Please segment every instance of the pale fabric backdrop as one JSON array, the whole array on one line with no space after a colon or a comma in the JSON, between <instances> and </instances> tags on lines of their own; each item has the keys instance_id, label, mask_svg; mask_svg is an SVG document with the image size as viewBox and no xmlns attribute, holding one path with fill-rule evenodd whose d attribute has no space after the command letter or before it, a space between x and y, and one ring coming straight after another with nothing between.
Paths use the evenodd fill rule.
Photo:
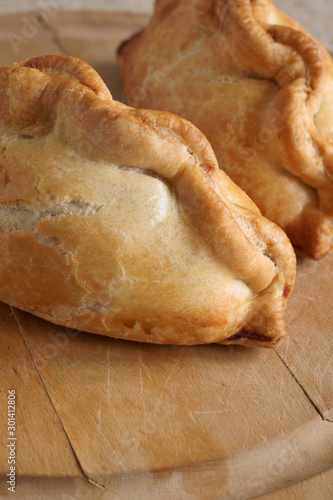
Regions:
<instances>
[{"instance_id":1,"label":"pale fabric backdrop","mask_svg":"<svg viewBox=\"0 0 333 500\"><path fill-rule=\"evenodd\" d=\"M22 12L51 8L56 4L56 8L75 10L75 9L96 10L108 10L131 11L141 13L147 13L151 12L154 0L0 0L0 15L5 13ZM293 17L302 24L331 51L333 52L333 2L330 0L275 0L275 5Z\"/></svg>"}]
</instances>

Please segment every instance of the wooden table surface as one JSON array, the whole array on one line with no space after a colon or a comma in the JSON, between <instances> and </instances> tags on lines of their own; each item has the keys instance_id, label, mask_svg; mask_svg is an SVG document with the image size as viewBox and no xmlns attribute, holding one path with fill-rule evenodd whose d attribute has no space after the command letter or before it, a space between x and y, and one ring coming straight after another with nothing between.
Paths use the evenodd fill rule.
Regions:
<instances>
[{"instance_id":1,"label":"wooden table surface","mask_svg":"<svg viewBox=\"0 0 333 500\"><path fill-rule=\"evenodd\" d=\"M189 347L147 345L110 339L59 327L0 303L0 498L10 497L6 482L9 470L7 408L8 390L16 390L16 499L197 500L262 498L266 500L331 500L333 496L333 312L333 255L318 263L299 257L297 281L287 309L288 338L278 351L214 345ZM119 42L147 23L146 16L115 13L58 13L47 21L34 14L1 16L0 21L0 64L5 65L37 55L59 53L81 57L98 70L116 99L124 99L115 59L115 49Z\"/></svg>"}]
</instances>

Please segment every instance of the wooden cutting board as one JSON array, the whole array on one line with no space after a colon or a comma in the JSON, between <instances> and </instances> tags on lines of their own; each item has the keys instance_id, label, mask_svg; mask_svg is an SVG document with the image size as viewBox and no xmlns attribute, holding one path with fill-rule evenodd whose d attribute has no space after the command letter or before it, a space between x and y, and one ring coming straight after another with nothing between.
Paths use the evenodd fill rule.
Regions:
<instances>
[{"instance_id":1,"label":"wooden cutting board","mask_svg":"<svg viewBox=\"0 0 333 500\"><path fill-rule=\"evenodd\" d=\"M288 339L278 351L214 345L189 347L145 345L96 336L59 327L2 304L0 310L0 499L11 496L6 484L9 465L7 409L8 391L15 390L16 406L15 422L16 498L27 499L197 500L263 498L267 500L292 499L332 500L333 486L333 255L318 263L299 258L296 286L287 308ZM36 55L59 53L82 57L101 74L116 99L123 99L120 77L115 62L115 48L121 41L147 23L145 16L91 12L45 14L39 13L0 17L0 64L5 65Z\"/></svg>"}]
</instances>

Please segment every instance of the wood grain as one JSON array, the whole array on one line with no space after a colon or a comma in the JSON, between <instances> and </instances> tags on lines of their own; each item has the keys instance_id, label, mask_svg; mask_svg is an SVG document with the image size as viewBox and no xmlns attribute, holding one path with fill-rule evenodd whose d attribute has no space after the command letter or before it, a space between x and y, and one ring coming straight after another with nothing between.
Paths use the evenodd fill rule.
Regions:
<instances>
[{"instance_id":1,"label":"wood grain","mask_svg":"<svg viewBox=\"0 0 333 500\"><path fill-rule=\"evenodd\" d=\"M299 259L297 271L297 276L295 288L288 305L286 315L289 335L282 347L277 350L279 354L322 415L326 420L333 421L333 255L319 262L314 262L307 259Z\"/></svg>"},{"instance_id":2,"label":"wood grain","mask_svg":"<svg viewBox=\"0 0 333 500\"><path fill-rule=\"evenodd\" d=\"M298 480L329 468L333 463L333 426L324 423L304 393L274 351L212 345L191 347L149 345L110 339L58 327L15 309L15 316L47 390L73 447L85 475L112 491L115 498L130 498L136 490L142 492L142 498L204 498L204 490L211 499L227 493L234 495L252 491L256 494L274 489L285 482ZM180 478L186 487L180 488L175 478ZM215 478L208 492L209 478ZM242 484L238 480L242 470ZM307 457L306 464L303 459L305 453Z\"/></svg>"},{"instance_id":3,"label":"wood grain","mask_svg":"<svg viewBox=\"0 0 333 500\"><path fill-rule=\"evenodd\" d=\"M295 484L291 486L278 491L257 497L256 500L323 500L332 500L333 470L332 468L330 470L314 476L304 481Z\"/></svg>"},{"instance_id":4,"label":"wood grain","mask_svg":"<svg viewBox=\"0 0 333 500\"><path fill-rule=\"evenodd\" d=\"M83 475L56 413L36 369L32 359L9 306L0 303L0 343L1 347L0 360L1 377L0 400L0 434L1 438L0 455L0 499L13 494L8 492L6 482L9 471L7 442L12 442L7 439L8 435L7 416L7 400L8 390L14 389L16 393L16 438L15 443L17 486L17 493L20 497L22 484L24 488L24 498L28 491L28 483L34 478L34 485L39 478L42 482L48 479L53 486L54 491L61 490L80 495L84 498L91 498L90 492L96 492ZM35 485L33 489L36 492Z\"/></svg>"},{"instance_id":5,"label":"wood grain","mask_svg":"<svg viewBox=\"0 0 333 500\"><path fill-rule=\"evenodd\" d=\"M33 13L22 15L9 15L0 17L0 62L2 66L12 65L13 63L33 57L42 54L58 54L61 50L52 29L48 29L43 22L38 23L38 14Z\"/></svg>"},{"instance_id":6,"label":"wood grain","mask_svg":"<svg viewBox=\"0 0 333 500\"><path fill-rule=\"evenodd\" d=\"M192 500L211 500L215 499L234 500L253 498L282 487L287 486L302 478L307 477L309 463L324 466L319 456L313 453L314 449L312 440L320 436L319 447L327 440L332 440L332 425L320 421L310 423L304 427L286 435L281 439L273 440L265 446L254 446L230 456L227 460L217 460L212 462L190 465L175 470L171 469L149 473L145 473L115 477L110 480L106 493L112 490L115 499L120 500L140 498L147 500L162 500L171 498L177 500L187 499ZM303 477L299 476L299 453L304 455L308 458L303 463ZM332 451L327 445L326 454L326 464L331 463ZM321 490L326 493L331 487L331 475ZM135 495L138 491L142 492L142 497ZM281 494L282 499L285 490ZM318 490L319 496L322 491Z\"/></svg>"}]
</instances>

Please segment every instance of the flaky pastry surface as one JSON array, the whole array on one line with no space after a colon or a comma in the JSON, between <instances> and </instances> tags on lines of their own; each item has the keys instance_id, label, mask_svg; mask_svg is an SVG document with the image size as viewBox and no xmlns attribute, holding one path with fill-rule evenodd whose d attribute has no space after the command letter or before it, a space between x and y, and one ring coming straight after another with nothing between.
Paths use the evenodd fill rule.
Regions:
<instances>
[{"instance_id":1,"label":"flaky pastry surface","mask_svg":"<svg viewBox=\"0 0 333 500\"><path fill-rule=\"evenodd\" d=\"M207 137L213 148L220 166L254 201L266 217L275 222L285 230L295 247L311 258L320 259L332 249L333 217L333 66L331 58L321 45L298 24L275 8L270 0L157 0L154 14L148 27L120 47L119 60L126 94L130 105L172 111L192 121Z\"/></svg>"},{"instance_id":2,"label":"flaky pastry surface","mask_svg":"<svg viewBox=\"0 0 333 500\"><path fill-rule=\"evenodd\" d=\"M0 300L58 324L108 336L147 342L182 344L218 342L275 347L285 335L283 309L295 279L295 256L289 240L276 225L262 217L255 205L218 167L215 156L205 137L190 122L169 113L133 109L113 100L108 89L95 71L81 60L60 56L43 56L0 70Z\"/></svg>"}]
</instances>

